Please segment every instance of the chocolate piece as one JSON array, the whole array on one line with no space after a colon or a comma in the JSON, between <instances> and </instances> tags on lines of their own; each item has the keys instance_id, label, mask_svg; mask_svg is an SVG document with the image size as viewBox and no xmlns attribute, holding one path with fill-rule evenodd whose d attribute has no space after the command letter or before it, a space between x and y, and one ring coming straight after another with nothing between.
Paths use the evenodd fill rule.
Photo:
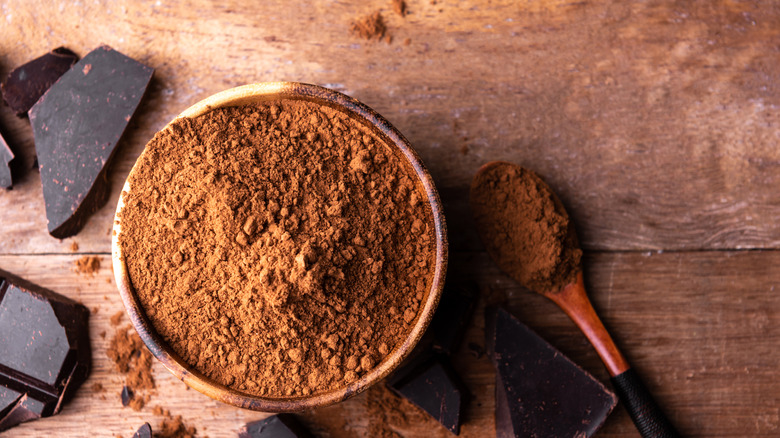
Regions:
<instances>
[{"instance_id":1,"label":"chocolate piece","mask_svg":"<svg viewBox=\"0 0 780 438\"><path fill-rule=\"evenodd\" d=\"M78 60L78 56L66 48L60 47L19 67L10 72L1 86L4 100L8 105L19 117L23 117L45 92Z\"/></svg>"},{"instance_id":2,"label":"chocolate piece","mask_svg":"<svg viewBox=\"0 0 780 438\"><path fill-rule=\"evenodd\" d=\"M151 427L149 423L146 423L140 427L135 433L132 438L152 438L152 435L153 436Z\"/></svg>"},{"instance_id":3,"label":"chocolate piece","mask_svg":"<svg viewBox=\"0 0 780 438\"><path fill-rule=\"evenodd\" d=\"M442 355L435 355L417 366L413 371L403 374L397 373L388 383L389 388L411 402L429 414L455 435L459 434L462 415L468 392L460 379L450 365L447 358Z\"/></svg>"},{"instance_id":4,"label":"chocolate piece","mask_svg":"<svg viewBox=\"0 0 780 438\"><path fill-rule=\"evenodd\" d=\"M599 429L617 403L617 397L601 383L503 309L490 307L486 311L486 341L489 354L496 368L496 437L532 437L536 436L577 437L590 437Z\"/></svg>"},{"instance_id":5,"label":"chocolate piece","mask_svg":"<svg viewBox=\"0 0 780 438\"><path fill-rule=\"evenodd\" d=\"M239 430L239 438L309 438L313 436L302 426L298 422L294 415L290 414L277 414L262 420L248 423Z\"/></svg>"},{"instance_id":6,"label":"chocolate piece","mask_svg":"<svg viewBox=\"0 0 780 438\"><path fill-rule=\"evenodd\" d=\"M461 342L473 313L477 299L477 285L472 281L458 281L451 279L445 283L438 308L431 322L430 330L432 337L432 346L435 351L450 355L456 351Z\"/></svg>"},{"instance_id":7,"label":"chocolate piece","mask_svg":"<svg viewBox=\"0 0 780 438\"><path fill-rule=\"evenodd\" d=\"M12 176L9 164L14 158L14 154L0 132L0 187L7 189L12 188Z\"/></svg>"},{"instance_id":8,"label":"chocolate piece","mask_svg":"<svg viewBox=\"0 0 780 438\"><path fill-rule=\"evenodd\" d=\"M40 99L29 112L33 129L42 182L49 232L53 237L64 238L79 232L87 218L106 202L109 191L106 169L121 137L141 100L153 74L152 69L106 46L102 46L92 51L60 78Z\"/></svg>"},{"instance_id":9,"label":"chocolate piece","mask_svg":"<svg viewBox=\"0 0 780 438\"><path fill-rule=\"evenodd\" d=\"M84 306L56 293L32 284L10 274L0 270L0 431L5 430L22 422L58 413L62 405L86 379L89 373L91 356L88 333L88 311Z\"/></svg>"},{"instance_id":10,"label":"chocolate piece","mask_svg":"<svg viewBox=\"0 0 780 438\"><path fill-rule=\"evenodd\" d=\"M132 400L134 396L134 394L131 388L127 386L123 386L122 390L120 395L122 404L125 408L129 405Z\"/></svg>"}]
</instances>

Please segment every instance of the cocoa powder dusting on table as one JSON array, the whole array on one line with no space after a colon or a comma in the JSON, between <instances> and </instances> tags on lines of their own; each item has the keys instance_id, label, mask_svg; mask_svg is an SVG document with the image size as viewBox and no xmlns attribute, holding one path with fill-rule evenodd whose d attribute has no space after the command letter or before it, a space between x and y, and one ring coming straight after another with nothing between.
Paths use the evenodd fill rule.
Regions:
<instances>
[{"instance_id":1,"label":"cocoa powder dusting on table","mask_svg":"<svg viewBox=\"0 0 780 438\"><path fill-rule=\"evenodd\" d=\"M470 203L480 236L490 255L500 268L526 287L537 292L558 291L575 280L580 268L581 251L578 246L574 229L564 208L546 184L534 172L513 164L503 162L492 166L489 170L478 173L472 182L470 194Z\"/></svg>"},{"instance_id":2,"label":"cocoa powder dusting on table","mask_svg":"<svg viewBox=\"0 0 780 438\"><path fill-rule=\"evenodd\" d=\"M88 275L92 276L99 271L100 267L100 261L99 257L95 256L84 256L77 259L74 263L74 268L77 273L84 275Z\"/></svg>"},{"instance_id":3,"label":"cocoa powder dusting on table","mask_svg":"<svg viewBox=\"0 0 780 438\"><path fill-rule=\"evenodd\" d=\"M353 21L350 29L351 33L361 38L370 40L373 39L380 40L385 37L387 29L380 11L376 11L376 12Z\"/></svg>"},{"instance_id":4,"label":"cocoa powder dusting on table","mask_svg":"<svg viewBox=\"0 0 780 438\"><path fill-rule=\"evenodd\" d=\"M259 105L217 109L195 119L179 119L154 137L134 169L121 218L122 231L119 238L132 284L155 329L187 363L219 383L255 395L278 397L317 393L352 382L376 366L408 334L432 280L435 244L432 214L422 188L409 165L370 130L337 110L303 101L283 100Z\"/></svg>"},{"instance_id":5,"label":"cocoa powder dusting on table","mask_svg":"<svg viewBox=\"0 0 780 438\"><path fill-rule=\"evenodd\" d=\"M130 405L135 411L140 410L148 399L148 394L144 395L143 392L147 392L156 388L152 372L152 355L129 324L116 331L114 336L110 341L106 354L114 363L118 371L125 376L125 386L129 387L135 395Z\"/></svg>"}]
</instances>

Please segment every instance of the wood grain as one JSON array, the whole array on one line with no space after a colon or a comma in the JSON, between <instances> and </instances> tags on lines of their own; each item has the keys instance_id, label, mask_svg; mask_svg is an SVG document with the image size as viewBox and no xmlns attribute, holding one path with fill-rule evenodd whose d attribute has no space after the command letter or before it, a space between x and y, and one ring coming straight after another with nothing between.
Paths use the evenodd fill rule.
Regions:
<instances>
[{"instance_id":1,"label":"wood grain","mask_svg":"<svg viewBox=\"0 0 780 438\"><path fill-rule=\"evenodd\" d=\"M117 191L143 146L157 129L195 101L228 87L265 80L298 80L325 85L358 98L390 119L416 146L456 215L463 215L462 194L479 165L494 159L511 160L539 171L559 193L579 225L583 245L590 249L707 249L776 248L780 243L780 232L774 224L780 213L778 130L780 94L776 73L780 68L776 42L780 34L780 5L758 1L687 3L661 1L632 4L602 0L589 2L539 1L408 1L410 14L404 19L391 11L389 0L356 3L316 1L214 2L83 2L66 5L9 0L3 3L6 19L0 44L0 74L62 43L82 55L103 42L157 69L155 83L121 147L111 177L115 195L80 236L84 250L107 251L103 242L91 240L109 229ZM49 253L62 251L61 243L46 237L38 175L28 171L13 191L0 195L0 209L7 220L0 232L0 253ZM347 32L352 19L381 9L393 38L391 43L360 40ZM28 124L2 108L0 122L28 168L32 163L32 139ZM474 239L465 239L461 249L475 250Z\"/></svg>"},{"instance_id":2,"label":"wood grain","mask_svg":"<svg viewBox=\"0 0 780 438\"><path fill-rule=\"evenodd\" d=\"M777 346L780 342L780 305L774 289L780 282L780 252L711 252L683 253L591 253L586 256L585 272L588 289L597 311L623 351L683 436L699 437L776 436L780 431L780 381L777 377ZM121 378L105 355L108 340L114 332L108 318L123 309L112 279L107 255L102 257L101 270L93 277L78 275L72 269L79 255L55 255L47 256L0 256L0 267L23 276L97 309L90 319L94 368L89 380L58 416L24 424L1 436L42 437L57 431L58 436L128 435L146 420L156 426L162 420L151 413L151 406L161 405L198 428L199 433L213 437L234 436L240 424L265 415L227 406L186 388L155 361L154 376L159 385L149 404L140 414L120 405ZM484 304L503 302L519 318L602 381L608 382L608 373L587 340L551 301L525 290L499 272L484 253L461 253L453 256L452 269L478 281L483 291L478 310L464 342L484 345ZM462 432L463 437L491 436L493 428L493 370L486 356L478 359L462 348L454 363L473 395ZM368 397L364 394L341 404L303 415L308 424L323 437L366 436L369 423L378 420L367 412ZM409 437L447 437L449 433L405 402L400 408L409 421L389 421L389 427ZM620 404L598 436L603 437L635 437L639 436ZM91 385L101 382L106 392L95 392Z\"/></svg>"},{"instance_id":3,"label":"wood grain","mask_svg":"<svg viewBox=\"0 0 780 438\"><path fill-rule=\"evenodd\" d=\"M22 425L2 436L128 436L145 421L160 425L149 408L139 413L120 407L121 379L105 357L106 340L114 333L107 319L122 308L109 272L110 230L120 187L147 141L173 117L198 100L229 87L266 80L303 81L327 86L358 98L385 116L409 138L434 176L445 204L453 255L450 270L476 279L483 289L483 302L505 300L513 312L604 382L609 377L591 347L565 315L543 297L530 294L499 273L483 253L468 212L467 187L477 167L490 160L509 160L537 170L559 194L577 225L586 254L586 287L597 310L618 345L685 436L777 436L780 432L780 390L777 347L780 343L780 305L774 288L780 281L780 226L780 148L780 92L778 47L780 4L758 1L644 2L536 0L407 0L409 16L393 14L389 0L359 2L283 0L240 2L236 0L48 2L1 1L0 75L62 44L83 56L102 42L157 69L146 98L122 140L110 175L112 197L77 236L61 241L48 237L30 124L0 105L0 127L17 155L14 190L0 192L0 266L98 309L91 319L95 369L88 383L59 416ZM157 391L149 405L163 405L210 437L233 436L242 423L265 415L227 407L186 388L156 363ZM460 353L456 365L474 394L462 435L480 437L493 435L493 377L489 361ZM366 436L370 425L369 396L363 396L304 416L321 436ZM390 43L360 40L348 33L351 20L380 9L393 39ZM409 405L401 405L408 422L388 420L403 436L449 436ZM620 406L598 436L637 437L637 432ZM74 261L83 254L100 254L104 263L95 277L82 277L72 271ZM467 341L482 344L483 317L478 313ZM91 389L96 381L107 389L101 393ZM69 252L73 240L79 244L78 254Z\"/></svg>"}]
</instances>

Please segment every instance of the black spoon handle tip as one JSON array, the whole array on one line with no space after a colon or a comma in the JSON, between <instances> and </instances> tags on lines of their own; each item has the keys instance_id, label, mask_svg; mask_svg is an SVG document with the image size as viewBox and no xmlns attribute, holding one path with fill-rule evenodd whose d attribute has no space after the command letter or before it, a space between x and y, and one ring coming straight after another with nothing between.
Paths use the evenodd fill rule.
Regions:
<instances>
[{"instance_id":1,"label":"black spoon handle tip","mask_svg":"<svg viewBox=\"0 0 780 438\"><path fill-rule=\"evenodd\" d=\"M629 414L643 438L679 438L679 434L658 406L650 393L646 388L635 371L630 367L628 370L611 378L614 387Z\"/></svg>"}]
</instances>

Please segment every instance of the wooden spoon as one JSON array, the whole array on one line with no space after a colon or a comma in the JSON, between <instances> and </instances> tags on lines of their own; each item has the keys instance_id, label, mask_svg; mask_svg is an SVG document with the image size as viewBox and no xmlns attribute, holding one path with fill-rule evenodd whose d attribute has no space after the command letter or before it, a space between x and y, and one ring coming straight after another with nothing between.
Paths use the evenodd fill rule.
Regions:
<instances>
[{"instance_id":1,"label":"wooden spoon","mask_svg":"<svg viewBox=\"0 0 780 438\"><path fill-rule=\"evenodd\" d=\"M565 232L564 245L574 245L572 249L578 251L575 231L561 202L547 184L533 172L511 163L494 161L486 164L479 169L471 189L472 208L482 240L492 258L507 273L526 287L552 300L573 320L589 340L603 361L611 376L612 383L643 438L658 437L675 437L680 436L665 416L626 359L620 352L590 303L584 286L582 270L579 264L571 271L570 282L559 289L553 286L553 290L538 290L522 280L517 264L522 256L512 257L512 252L506 250L506 240L503 246L493 240L493 236L512 240L513 229L505 230L500 233L486 233L487 229L495 229L496 221L508 219L496 212L518 200L508 199L501 203L502 196L497 196L495 191L504 188L503 193L517 193L517 189L507 190L510 182L507 178L492 179L492 184L476 184L493 172L509 172L533 179L535 192L531 193L519 193L527 200L532 196L549 196L555 204L555 211L568 222L568 228ZM489 208L493 214L481 214L479 208ZM498 202L481 203L487 196ZM534 285L551 283L535 281Z\"/></svg>"}]
</instances>

